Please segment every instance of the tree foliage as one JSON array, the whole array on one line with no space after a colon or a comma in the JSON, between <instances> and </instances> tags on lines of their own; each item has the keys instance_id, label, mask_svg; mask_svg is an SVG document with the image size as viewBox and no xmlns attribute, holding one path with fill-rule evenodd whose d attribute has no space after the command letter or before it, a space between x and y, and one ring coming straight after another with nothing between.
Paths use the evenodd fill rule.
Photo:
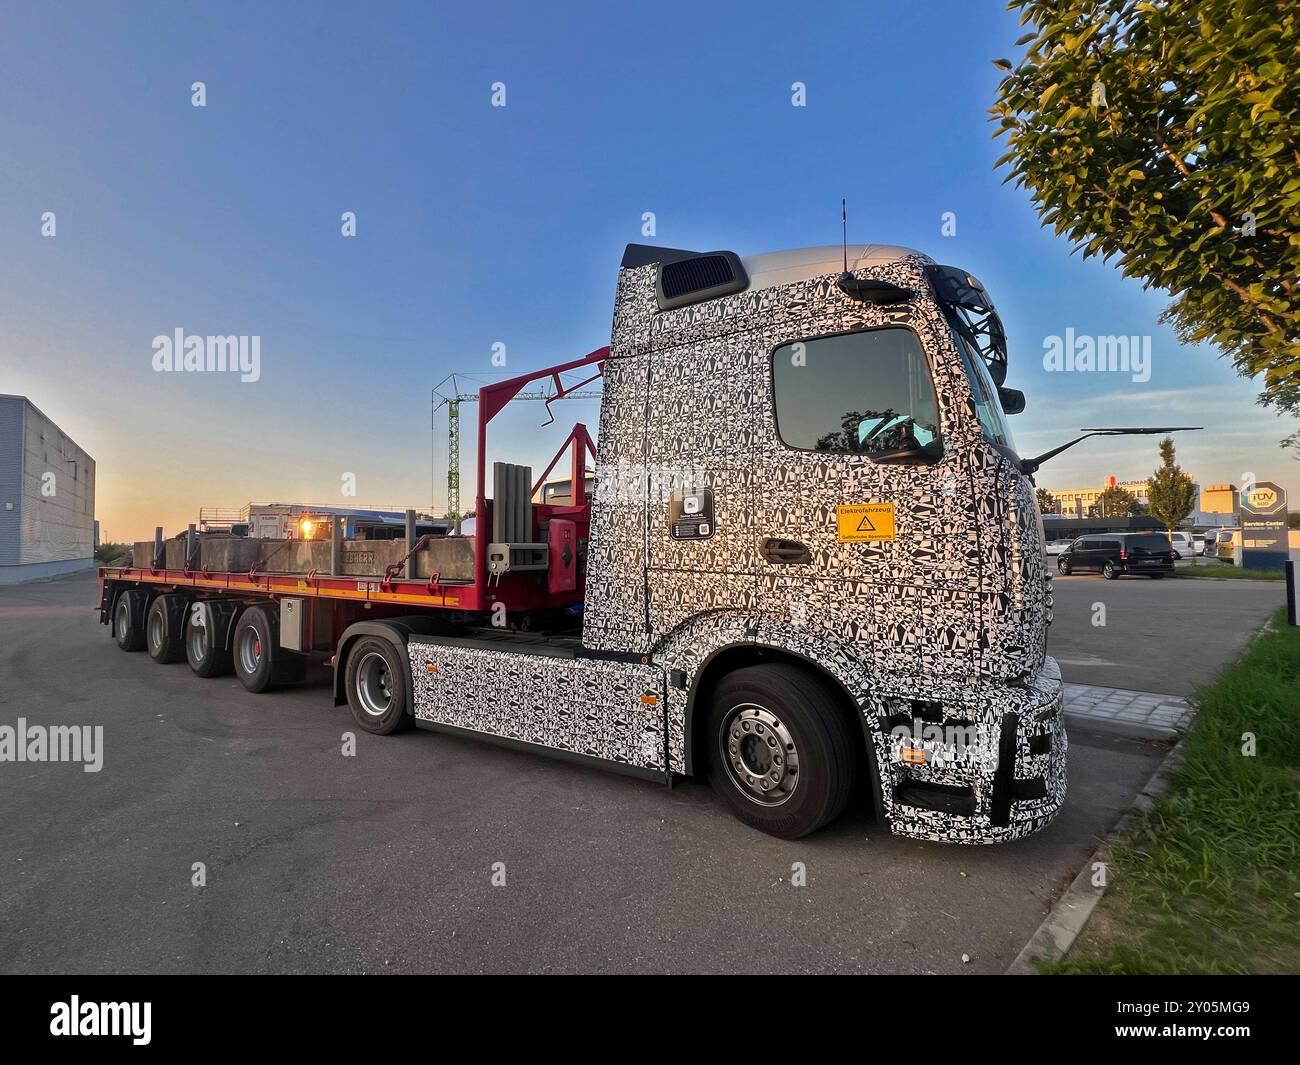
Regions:
<instances>
[{"instance_id":1,"label":"tree foliage","mask_svg":"<svg viewBox=\"0 0 1300 1065\"><path fill-rule=\"evenodd\" d=\"M1164 315L1183 342L1211 342L1232 358L1243 376L1263 375L1263 402L1300 414L1300 73L1300 5L1291 0L1011 0L1031 30L1016 43L1027 47L1018 65L996 60L1007 73L992 111L1009 150L997 162L1010 165L1009 179L1029 190L1043 223L1071 240L1084 256L1116 257L1122 272L1174 296Z\"/></svg>"},{"instance_id":2,"label":"tree foliage","mask_svg":"<svg viewBox=\"0 0 1300 1065\"><path fill-rule=\"evenodd\" d=\"M1172 438L1166 436L1159 445L1161 464L1153 473L1148 495L1150 515L1171 531L1191 513L1196 503L1195 485L1191 477L1184 473L1175 460L1175 448Z\"/></svg>"},{"instance_id":3,"label":"tree foliage","mask_svg":"<svg viewBox=\"0 0 1300 1065\"><path fill-rule=\"evenodd\" d=\"M1053 496L1044 488L1038 487L1035 491L1036 501L1041 514L1055 514L1059 512L1059 505Z\"/></svg>"},{"instance_id":4,"label":"tree foliage","mask_svg":"<svg viewBox=\"0 0 1300 1065\"><path fill-rule=\"evenodd\" d=\"M1100 517L1125 517L1137 515L1142 513L1143 507L1136 496L1120 486L1113 485L1106 488L1098 498L1097 506Z\"/></svg>"}]
</instances>

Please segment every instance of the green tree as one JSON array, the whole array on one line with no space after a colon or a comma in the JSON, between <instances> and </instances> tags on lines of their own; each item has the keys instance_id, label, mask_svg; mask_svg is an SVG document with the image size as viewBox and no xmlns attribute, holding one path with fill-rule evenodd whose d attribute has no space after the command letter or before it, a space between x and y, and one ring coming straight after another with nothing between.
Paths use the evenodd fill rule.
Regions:
<instances>
[{"instance_id":1,"label":"green tree","mask_svg":"<svg viewBox=\"0 0 1300 1065\"><path fill-rule=\"evenodd\" d=\"M1150 514L1171 532L1179 524L1191 513L1195 506L1196 500L1194 481L1175 463L1175 450L1172 438L1166 437L1159 444L1161 464L1153 473L1148 495Z\"/></svg>"},{"instance_id":2,"label":"green tree","mask_svg":"<svg viewBox=\"0 0 1300 1065\"><path fill-rule=\"evenodd\" d=\"M1140 514L1143 509L1136 496L1119 486L1108 486L1098 499L1097 506L1099 517L1126 517Z\"/></svg>"},{"instance_id":3,"label":"green tree","mask_svg":"<svg viewBox=\"0 0 1300 1065\"><path fill-rule=\"evenodd\" d=\"M1038 487L1035 492L1037 503L1041 514L1054 514L1059 513L1059 505L1053 496L1045 489Z\"/></svg>"},{"instance_id":4,"label":"green tree","mask_svg":"<svg viewBox=\"0 0 1300 1065\"><path fill-rule=\"evenodd\" d=\"M1242 375L1264 375L1261 402L1300 414L1300 50L1300 7L1291 0L1011 0L1031 30L1016 43L1027 47L1017 66L1002 58L995 64L1006 71L993 113L1009 149L996 165L1010 164L1009 180L1027 188L1044 224L1067 236L1085 256L1116 257L1122 273L1173 295L1164 316L1184 343L1209 341L1231 357Z\"/></svg>"}]
</instances>

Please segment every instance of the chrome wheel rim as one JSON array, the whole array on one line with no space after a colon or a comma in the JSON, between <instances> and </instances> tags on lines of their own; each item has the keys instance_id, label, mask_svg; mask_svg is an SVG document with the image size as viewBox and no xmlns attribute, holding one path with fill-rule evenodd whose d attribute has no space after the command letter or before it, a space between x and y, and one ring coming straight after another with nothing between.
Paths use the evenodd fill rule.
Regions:
<instances>
[{"instance_id":1,"label":"chrome wheel rim","mask_svg":"<svg viewBox=\"0 0 1300 1065\"><path fill-rule=\"evenodd\" d=\"M160 611L151 611L148 621L147 632L150 649L157 650L161 648L163 640L163 619Z\"/></svg>"},{"instance_id":2,"label":"chrome wheel rim","mask_svg":"<svg viewBox=\"0 0 1300 1065\"><path fill-rule=\"evenodd\" d=\"M388 713L393 703L393 693L388 664L381 654L372 651L366 653L358 663L354 686L358 702L366 714L373 717L381 717Z\"/></svg>"},{"instance_id":3,"label":"chrome wheel rim","mask_svg":"<svg viewBox=\"0 0 1300 1065\"><path fill-rule=\"evenodd\" d=\"M250 625L243 628L239 634L237 650L240 664L243 671L246 675L253 675L258 669L262 661L263 651L260 636L255 628Z\"/></svg>"},{"instance_id":4,"label":"chrome wheel rim","mask_svg":"<svg viewBox=\"0 0 1300 1065\"><path fill-rule=\"evenodd\" d=\"M734 706L728 713L719 736L723 764L729 778L745 797L761 805L772 807L782 805L789 800L797 788L799 777L799 757L793 735L785 723L766 708L750 703Z\"/></svg>"},{"instance_id":5,"label":"chrome wheel rim","mask_svg":"<svg viewBox=\"0 0 1300 1065\"><path fill-rule=\"evenodd\" d=\"M207 652L208 644L206 629L191 623L188 629L187 644L193 661L202 661Z\"/></svg>"}]
</instances>

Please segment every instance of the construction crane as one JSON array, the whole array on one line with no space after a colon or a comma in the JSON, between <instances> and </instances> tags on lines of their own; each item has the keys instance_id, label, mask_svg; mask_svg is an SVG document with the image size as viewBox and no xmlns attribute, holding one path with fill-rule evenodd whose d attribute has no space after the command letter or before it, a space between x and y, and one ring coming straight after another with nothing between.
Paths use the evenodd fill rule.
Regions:
<instances>
[{"instance_id":1,"label":"construction crane","mask_svg":"<svg viewBox=\"0 0 1300 1065\"><path fill-rule=\"evenodd\" d=\"M463 515L460 509L460 404L479 401L477 392L461 392L457 374L451 373L432 389L432 428L434 435L434 446L436 450L437 414L445 407L448 412L448 452L446 517L453 523L453 531L458 533ZM513 400L548 401L557 398L555 394L538 391L517 393ZM601 391L566 391L561 398L587 399L600 397ZM434 465L435 486L437 474L435 456Z\"/></svg>"}]
</instances>

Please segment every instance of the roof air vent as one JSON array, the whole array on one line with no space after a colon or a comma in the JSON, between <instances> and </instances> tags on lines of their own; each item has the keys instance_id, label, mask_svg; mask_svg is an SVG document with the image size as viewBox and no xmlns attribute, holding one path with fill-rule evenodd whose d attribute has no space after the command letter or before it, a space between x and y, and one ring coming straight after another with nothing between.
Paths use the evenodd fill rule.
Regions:
<instances>
[{"instance_id":1,"label":"roof air vent","mask_svg":"<svg viewBox=\"0 0 1300 1065\"><path fill-rule=\"evenodd\" d=\"M722 251L695 255L662 265L659 270L656 298L661 311L742 291L748 286L748 279L738 257L734 253Z\"/></svg>"}]
</instances>

